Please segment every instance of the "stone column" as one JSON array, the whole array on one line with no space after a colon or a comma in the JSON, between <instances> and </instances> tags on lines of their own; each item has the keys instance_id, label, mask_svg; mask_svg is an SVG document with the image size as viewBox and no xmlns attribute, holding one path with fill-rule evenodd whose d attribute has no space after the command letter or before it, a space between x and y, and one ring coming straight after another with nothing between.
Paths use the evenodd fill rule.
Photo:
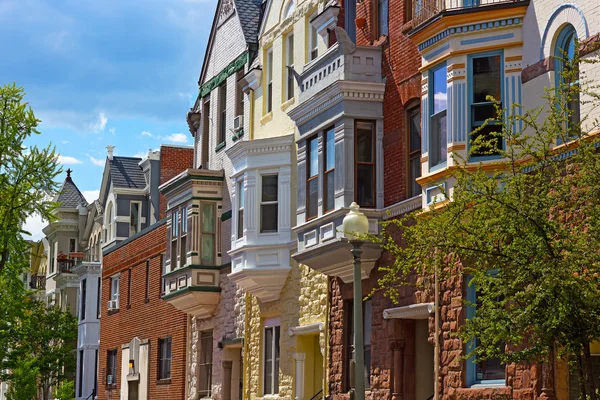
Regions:
<instances>
[{"instance_id":1,"label":"stone column","mask_svg":"<svg viewBox=\"0 0 600 400\"><path fill-rule=\"evenodd\" d=\"M232 373L232 361L222 361L223 372L222 395L222 400L231 400L231 395Z\"/></svg>"},{"instance_id":2,"label":"stone column","mask_svg":"<svg viewBox=\"0 0 600 400\"><path fill-rule=\"evenodd\" d=\"M392 400L404 400L404 357L405 359L404 352L405 344L404 340L392 340L390 347L393 353L393 387Z\"/></svg>"},{"instance_id":3,"label":"stone column","mask_svg":"<svg viewBox=\"0 0 600 400\"><path fill-rule=\"evenodd\" d=\"M549 357L549 361L542 364L541 372L542 376L542 385L540 397L542 399L548 399L552 400L556 399L554 380L554 373L555 375L554 366L554 361L555 357L554 355L554 351L551 351Z\"/></svg>"},{"instance_id":4,"label":"stone column","mask_svg":"<svg viewBox=\"0 0 600 400\"><path fill-rule=\"evenodd\" d=\"M295 383L295 400L304 400L304 363L306 355L305 353L294 353L293 356L296 362Z\"/></svg>"}]
</instances>

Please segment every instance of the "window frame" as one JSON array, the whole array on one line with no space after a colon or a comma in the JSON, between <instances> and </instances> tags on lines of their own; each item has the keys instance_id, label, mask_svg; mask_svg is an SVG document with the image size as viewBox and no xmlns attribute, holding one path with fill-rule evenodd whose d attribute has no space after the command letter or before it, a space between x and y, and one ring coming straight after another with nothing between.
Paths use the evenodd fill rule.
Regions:
<instances>
[{"instance_id":1,"label":"window frame","mask_svg":"<svg viewBox=\"0 0 600 400\"><path fill-rule=\"evenodd\" d=\"M260 234L271 234L279 232L279 217L278 213L279 209L279 173L276 172L272 173L264 172L260 174L260 201L259 205L260 209ZM271 206L276 204L276 216L275 214L276 222L275 224L276 228L275 230L264 230L263 225L263 218L266 215L263 211L263 206ZM263 186L265 177L273 177L274 175L275 179L277 192L277 200L265 201L263 199L264 190Z\"/></svg>"},{"instance_id":2,"label":"window frame","mask_svg":"<svg viewBox=\"0 0 600 400\"><path fill-rule=\"evenodd\" d=\"M241 239L244 235L244 205L245 201L244 184L244 180L242 176L236 183L237 187L236 193L237 195L237 204L238 208L237 212L236 231L236 239Z\"/></svg>"},{"instance_id":3,"label":"window frame","mask_svg":"<svg viewBox=\"0 0 600 400\"><path fill-rule=\"evenodd\" d=\"M106 378L105 382L108 386L108 375L112 376L112 382L110 386L117 386L117 376L118 354L117 349L108 349L107 352L106 374Z\"/></svg>"},{"instance_id":4,"label":"window frame","mask_svg":"<svg viewBox=\"0 0 600 400\"><path fill-rule=\"evenodd\" d=\"M179 245L178 241L179 233L179 208L176 209L171 212L171 232L170 253L170 269L173 270L177 269L179 265L178 259L179 251Z\"/></svg>"},{"instance_id":5,"label":"window frame","mask_svg":"<svg viewBox=\"0 0 600 400\"><path fill-rule=\"evenodd\" d=\"M471 155L470 150L473 130L485 123L485 121L473 121L473 106L491 105L495 104L489 101L476 103L474 101L474 91L473 60L479 58L500 56L500 99L497 99L503 108L504 104L503 101L505 92L504 81L505 76L504 61L504 50L496 50L492 51L469 54L467 58L467 68L468 82L467 86L468 94L467 123L470 125L466 126L468 130L467 151L469 155L469 161L481 161L497 159L501 157L500 152L506 148L504 138L502 138L498 154L480 155ZM501 122L495 123L488 122L487 126L499 126L499 130L503 128Z\"/></svg>"},{"instance_id":6,"label":"window frame","mask_svg":"<svg viewBox=\"0 0 600 400\"><path fill-rule=\"evenodd\" d=\"M448 91L448 85L446 76L447 70L447 64L444 62L431 69L430 68L428 80L429 107L428 124L429 128L428 137L428 157L429 169L433 170L445 167L447 164L447 144L448 126L446 125L445 135L446 141L444 144L442 131L439 132L440 150L440 159L436 164L432 163L435 159L432 157L434 153L433 148L433 135L434 119L441 119L446 118L447 123L447 113L448 109L446 96L446 108L434 114L435 88L435 81L434 77L436 72L440 70L444 70L445 93L447 97Z\"/></svg>"},{"instance_id":7,"label":"window frame","mask_svg":"<svg viewBox=\"0 0 600 400\"><path fill-rule=\"evenodd\" d=\"M331 126L323 131L323 181L322 185L323 195L323 215L334 210L335 210L335 127ZM327 162L329 154L328 145L332 145L333 155L333 166L327 170L328 164ZM333 179L333 192L329 194L328 189L329 179ZM328 202L333 199L333 204L331 208L328 207ZM331 132L331 137L328 136Z\"/></svg>"},{"instance_id":8,"label":"window frame","mask_svg":"<svg viewBox=\"0 0 600 400\"><path fill-rule=\"evenodd\" d=\"M295 95L295 78L290 69L294 67L294 32L293 30L284 36L285 50L285 77L286 75L285 94L284 101L288 101L293 99Z\"/></svg>"},{"instance_id":9,"label":"window frame","mask_svg":"<svg viewBox=\"0 0 600 400\"><path fill-rule=\"evenodd\" d=\"M308 48L308 52L307 57L309 63L319 57L319 41L318 34L317 30L311 22L315 18L317 17L318 13L316 10L314 13L308 16L308 39L307 44Z\"/></svg>"},{"instance_id":10,"label":"window frame","mask_svg":"<svg viewBox=\"0 0 600 400\"><path fill-rule=\"evenodd\" d=\"M115 308L116 310L120 309L120 274L118 275L112 276L110 279L110 295L111 293L110 299L111 301L115 301L116 306Z\"/></svg>"},{"instance_id":11,"label":"window frame","mask_svg":"<svg viewBox=\"0 0 600 400\"><path fill-rule=\"evenodd\" d=\"M157 380L167 380L171 379L172 371L172 337L158 338L158 356L157 365L158 369L157 374Z\"/></svg>"},{"instance_id":12,"label":"window frame","mask_svg":"<svg viewBox=\"0 0 600 400\"><path fill-rule=\"evenodd\" d=\"M262 369L263 377L262 381L263 385L263 396L274 395L279 394L279 378L280 356L280 345L281 331L279 322L271 324L265 323L263 331L263 367ZM267 341L267 331L272 331L271 336L272 337L271 350L272 358L270 362L267 359L267 348L269 344ZM267 392L267 369L271 368L271 390Z\"/></svg>"},{"instance_id":13,"label":"window frame","mask_svg":"<svg viewBox=\"0 0 600 400\"><path fill-rule=\"evenodd\" d=\"M212 374L213 352L213 330L206 330L200 332L199 342L200 346L198 365L199 372L199 376L202 377L202 371L205 367L209 372L205 375L208 377L207 388L205 389L201 388L202 381L199 382L199 387L198 391L199 395L199 398L207 398L211 397L212 393ZM204 353L205 349L205 346L203 346L202 342L210 342L210 346L208 352ZM204 356L208 355L208 360L203 362L203 354Z\"/></svg>"},{"instance_id":14,"label":"window frame","mask_svg":"<svg viewBox=\"0 0 600 400\"><path fill-rule=\"evenodd\" d=\"M344 367L346 370L346 377L345 384L348 390L354 389L354 376L352 376L352 369L351 365L355 358L354 335L354 315L353 310L354 306L353 299L347 301L345 313L349 316L346 322L346 329L347 335L345 341L345 360ZM372 320L373 316L372 305L372 299L362 300L363 330L364 364L365 366L365 388L368 389L371 387L371 354ZM369 319L370 325L367 324L367 310L369 310ZM369 333L367 337L367 332ZM369 339L367 343L367 338Z\"/></svg>"},{"instance_id":15,"label":"window frame","mask_svg":"<svg viewBox=\"0 0 600 400\"><path fill-rule=\"evenodd\" d=\"M422 141L422 128L421 124L422 112L419 100L409 104L406 110L406 121L407 143L407 176L408 180L407 185L407 198L411 198L422 194L422 189L415 192L416 187L413 187L413 182L421 188L416 181L422 174L421 167ZM418 116L419 132L419 141L418 146L414 147L417 149L411 151L412 143L411 121L414 116ZM418 168L418 176L412 177L411 164L414 160L417 160Z\"/></svg>"},{"instance_id":16,"label":"window frame","mask_svg":"<svg viewBox=\"0 0 600 400\"><path fill-rule=\"evenodd\" d=\"M273 47L272 45L267 49L265 51L265 100L265 115L272 112L273 104L273 62L274 64L273 55Z\"/></svg>"},{"instance_id":17,"label":"window frame","mask_svg":"<svg viewBox=\"0 0 600 400\"><path fill-rule=\"evenodd\" d=\"M217 145L224 143L226 139L227 119L227 79L218 87L219 115L217 137Z\"/></svg>"},{"instance_id":18,"label":"window frame","mask_svg":"<svg viewBox=\"0 0 600 400\"><path fill-rule=\"evenodd\" d=\"M565 69L565 56L569 57L567 47L573 39L573 41L578 40L577 32L572 24L568 23L562 27L558 33L554 48L554 78L557 98L561 97L560 90L561 86L566 83L562 74ZM576 109L577 113L577 123L579 123L581 118L580 101L580 97L578 93L577 99L571 101L577 105ZM567 119L565 128L563 129L568 130L570 129L569 125L573 117L573 113ZM569 83L569 87L579 84L579 75L578 79L574 82ZM558 136L557 141L557 146L563 143L562 138ZM566 137L571 140L571 136L567 131ZM570 102L565 104L568 108ZM577 50L576 46L574 50Z\"/></svg>"},{"instance_id":19,"label":"window frame","mask_svg":"<svg viewBox=\"0 0 600 400\"><path fill-rule=\"evenodd\" d=\"M200 204L200 212L201 214L199 219L200 221L200 260L203 265L216 265L217 253L217 206L216 202L202 201ZM212 259L210 263L206 264L204 262L204 253L203 240L205 235L212 235L213 239ZM212 232L204 232L204 218L203 209L204 205L209 205L212 207L213 219L214 223L212 227Z\"/></svg>"},{"instance_id":20,"label":"window frame","mask_svg":"<svg viewBox=\"0 0 600 400\"><path fill-rule=\"evenodd\" d=\"M358 119L354 121L354 197L354 201L362 208L375 208L377 203L377 197L376 199L377 189L376 173L377 167L377 156L376 139L377 121L375 120ZM358 169L359 165L368 165L372 166L372 194L371 192L372 200L372 204L369 205L365 204L361 204L358 200ZM368 162L358 161L358 123L372 123L371 138L371 153L372 161Z\"/></svg>"},{"instance_id":21,"label":"window frame","mask_svg":"<svg viewBox=\"0 0 600 400\"><path fill-rule=\"evenodd\" d=\"M78 381L77 385L78 397L82 397L83 395L83 374L85 365L84 364L84 349L79 349L79 360L78 364L79 364L77 381Z\"/></svg>"},{"instance_id":22,"label":"window frame","mask_svg":"<svg viewBox=\"0 0 600 400\"><path fill-rule=\"evenodd\" d=\"M319 136L318 134L306 139L306 204L305 208L306 220L307 221L317 218L319 215L319 208L318 203L319 195L318 191L319 173ZM312 180L317 180L317 191L316 195L317 199L315 208L314 215L309 212L313 210L309 208L310 190L310 184ZM314 141L316 144L316 148L314 156L316 157L317 163L316 171L317 171L315 175L311 175L311 160L314 158L311 155L311 143Z\"/></svg>"},{"instance_id":23,"label":"window frame","mask_svg":"<svg viewBox=\"0 0 600 400\"><path fill-rule=\"evenodd\" d=\"M87 286L87 278L83 278L81 281L80 310L80 321L85 321L86 317L86 308Z\"/></svg>"},{"instance_id":24,"label":"window frame","mask_svg":"<svg viewBox=\"0 0 600 400\"><path fill-rule=\"evenodd\" d=\"M136 234L141 231L141 227L142 203L141 201L130 201L130 207L129 214L130 218L129 225L129 235L132 236ZM138 205L137 225L134 229L131 219L133 215L132 211L134 203Z\"/></svg>"},{"instance_id":25,"label":"window frame","mask_svg":"<svg viewBox=\"0 0 600 400\"><path fill-rule=\"evenodd\" d=\"M77 239L75 238L69 238L69 254L72 253L77 252Z\"/></svg>"},{"instance_id":26,"label":"window frame","mask_svg":"<svg viewBox=\"0 0 600 400\"><path fill-rule=\"evenodd\" d=\"M202 100L202 128L201 141L202 139L201 148L201 160L200 166L203 168L208 169L208 161L209 153L208 149L209 143L209 137L211 121L210 115L211 107L210 95L206 95Z\"/></svg>"},{"instance_id":27,"label":"window frame","mask_svg":"<svg viewBox=\"0 0 600 400\"><path fill-rule=\"evenodd\" d=\"M179 230L178 246L179 256L179 262L178 267L183 268L187 263L187 255L189 243L187 239L188 233L188 207L186 203L179 208L180 223Z\"/></svg>"},{"instance_id":28,"label":"window frame","mask_svg":"<svg viewBox=\"0 0 600 400\"><path fill-rule=\"evenodd\" d=\"M384 35L389 35L389 0L373 0L373 4L375 11L373 14L375 25L376 39L377 39ZM385 4L387 9L385 21L382 20L382 13L381 15L382 8L382 4ZM385 22L385 31L382 30L383 22Z\"/></svg>"}]
</instances>

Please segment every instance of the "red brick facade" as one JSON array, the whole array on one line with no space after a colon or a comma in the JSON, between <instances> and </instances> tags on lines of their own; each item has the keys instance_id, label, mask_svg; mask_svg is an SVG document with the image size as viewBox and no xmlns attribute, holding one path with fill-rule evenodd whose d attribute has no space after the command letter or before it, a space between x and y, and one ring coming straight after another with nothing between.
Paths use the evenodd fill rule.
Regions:
<instances>
[{"instance_id":1,"label":"red brick facade","mask_svg":"<svg viewBox=\"0 0 600 400\"><path fill-rule=\"evenodd\" d=\"M194 156L194 152L193 148L187 148L164 145L162 145L160 150L161 154L160 181L161 185L176 176L184 170L193 167ZM160 219L164 218L166 210L167 204L164 196L160 193Z\"/></svg>"}]
</instances>

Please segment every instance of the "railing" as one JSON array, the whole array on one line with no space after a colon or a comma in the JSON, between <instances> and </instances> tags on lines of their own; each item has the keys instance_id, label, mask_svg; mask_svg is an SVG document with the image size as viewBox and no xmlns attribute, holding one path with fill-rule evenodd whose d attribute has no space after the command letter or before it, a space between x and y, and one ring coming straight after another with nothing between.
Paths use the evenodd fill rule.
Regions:
<instances>
[{"instance_id":1,"label":"railing","mask_svg":"<svg viewBox=\"0 0 600 400\"><path fill-rule=\"evenodd\" d=\"M323 391L322 389L318 392L313 396L312 396L310 400L315 400L317 399L322 395Z\"/></svg>"},{"instance_id":2,"label":"railing","mask_svg":"<svg viewBox=\"0 0 600 400\"><path fill-rule=\"evenodd\" d=\"M45 289L46 285L46 277L45 275L41 275L33 274L30 281L29 285L31 289Z\"/></svg>"},{"instance_id":3,"label":"railing","mask_svg":"<svg viewBox=\"0 0 600 400\"><path fill-rule=\"evenodd\" d=\"M503 3L513 3L523 1L521 0L413 0L412 5L412 16L413 26L418 26L440 13L446 11L466 9L489 6L491 5Z\"/></svg>"}]
</instances>

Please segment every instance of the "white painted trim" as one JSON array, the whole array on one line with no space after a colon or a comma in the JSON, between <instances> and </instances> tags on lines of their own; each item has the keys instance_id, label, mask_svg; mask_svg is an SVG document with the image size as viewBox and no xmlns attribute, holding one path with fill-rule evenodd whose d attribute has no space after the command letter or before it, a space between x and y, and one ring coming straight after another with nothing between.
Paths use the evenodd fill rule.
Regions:
<instances>
[{"instance_id":1,"label":"white painted trim","mask_svg":"<svg viewBox=\"0 0 600 400\"><path fill-rule=\"evenodd\" d=\"M433 302L426 303L412 304L407 306L385 309L383 312L383 319L426 319L435 311L435 306Z\"/></svg>"},{"instance_id":2,"label":"white painted trim","mask_svg":"<svg viewBox=\"0 0 600 400\"><path fill-rule=\"evenodd\" d=\"M321 322L315 323L307 325L301 326L292 327L288 329L288 334L290 337L294 336L309 335L318 334L324 331L324 324Z\"/></svg>"}]
</instances>

